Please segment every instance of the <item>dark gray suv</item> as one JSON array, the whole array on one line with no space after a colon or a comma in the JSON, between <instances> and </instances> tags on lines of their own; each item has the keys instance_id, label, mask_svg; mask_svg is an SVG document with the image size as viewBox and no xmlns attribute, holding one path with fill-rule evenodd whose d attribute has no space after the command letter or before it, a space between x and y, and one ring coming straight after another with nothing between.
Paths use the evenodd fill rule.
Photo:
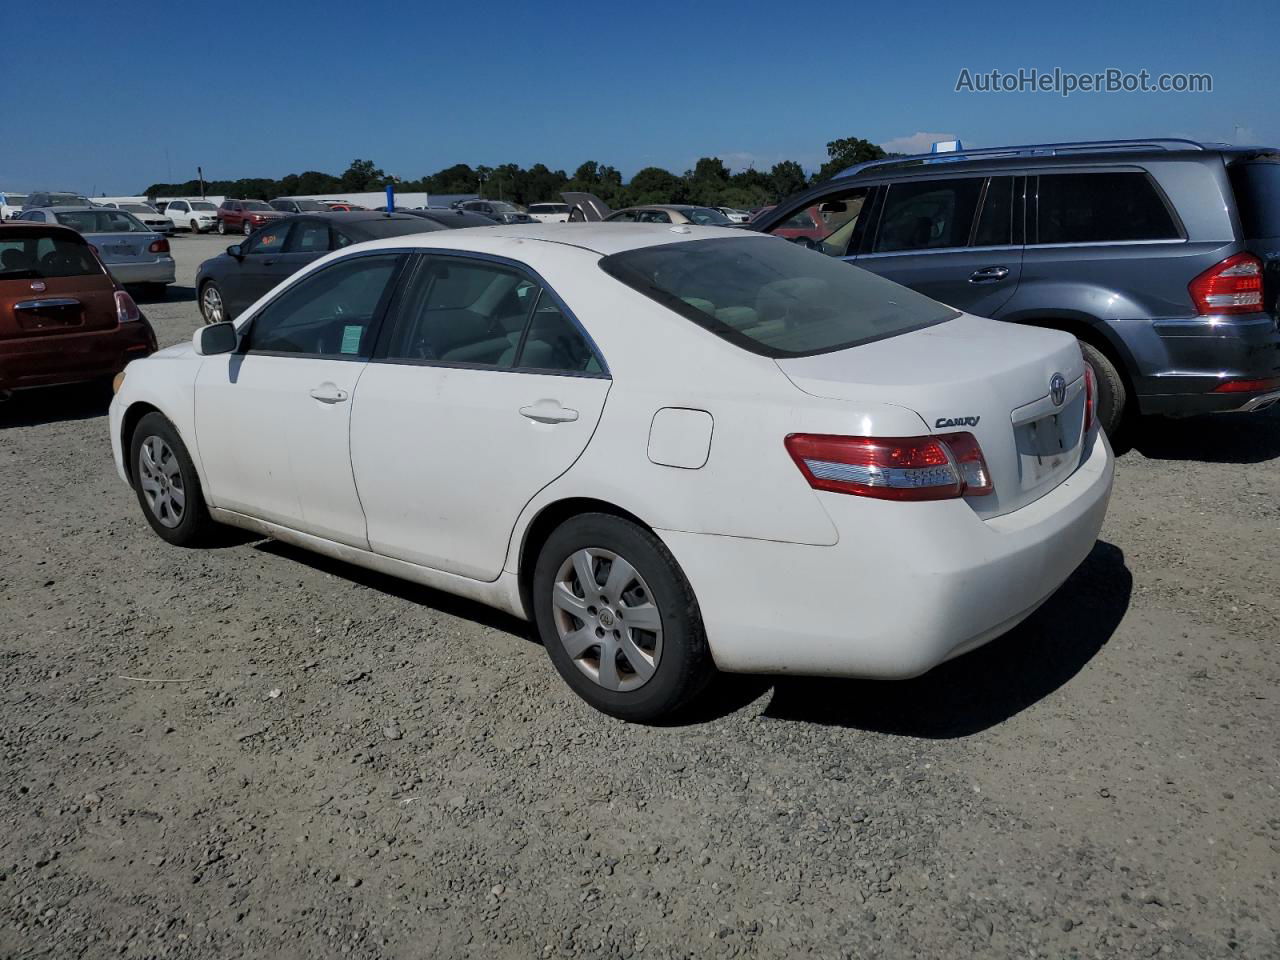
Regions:
<instances>
[{"instance_id":1,"label":"dark gray suv","mask_svg":"<svg viewBox=\"0 0 1280 960\"><path fill-rule=\"evenodd\" d=\"M1112 434L1129 413L1187 414L1263 409L1280 399L1280 150L1165 140L1051 144L904 157L859 165L786 200L749 226L847 260L972 314L1073 332L1098 379L1100 420Z\"/></svg>"}]
</instances>

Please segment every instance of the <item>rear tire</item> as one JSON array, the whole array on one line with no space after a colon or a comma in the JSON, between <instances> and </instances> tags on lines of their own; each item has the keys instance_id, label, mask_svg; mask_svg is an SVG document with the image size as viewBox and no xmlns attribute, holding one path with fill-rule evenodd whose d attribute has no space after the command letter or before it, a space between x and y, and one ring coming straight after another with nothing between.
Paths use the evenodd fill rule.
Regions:
<instances>
[{"instance_id":1,"label":"rear tire","mask_svg":"<svg viewBox=\"0 0 1280 960\"><path fill-rule=\"evenodd\" d=\"M217 222L217 231L219 235L226 235L227 229L225 221L220 218Z\"/></svg>"},{"instance_id":2,"label":"rear tire","mask_svg":"<svg viewBox=\"0 0 1280 960\"><path fill-rule=\"evenodd\" d=\"M190 230L193 236L198 236L201 232L201 231L197 221L193 219L190 223Z\"/></svg>"},{"instance_id":3,"label":"rear tire","mask_svg":"<svg viewBox=\"0 0 1280 960\"><path fill-rule=\"evenodd\" d=\"M198 475L185 445L169 420L157 411L142 416L128 445L133 485L142 511L154 531L169 544L185 547L196 546L207 540L215 525L208 512Z\"/></svg>"},{"instance_id":4,"label":"rear tire","mask_svg":"<svg viewBox=\"0 0 1280 960\"><path fill-rule=\"evenodd\" d=\"M242 225L242 231L244 236L249 236L252 234L253 230L251 222L247 220L245 220Z\"/></svg>"},{"instance_id":5,"label":"rear tire","mask_svg":"<svg viewBox=\"0 0 1280 960\"><path fill-rule=\"evenodd\" d=\"M570 518L551 534L538 555L531 584L536 626L554 666L568 685L593 708L620 719L644 723L665 719L689 704L715 673L696 598L673 555L653 533L630 521L608 514L592 513Z\"/></svg>"},{"instance_id":6,"label":"rear tire","mask_svg":"<svg viewBox=\"0 0 1280 960\"><path fill-rule=\"evenodd\" d=\"M1079 345L1085 361L1093 371L1097 387L1096 409L1098 422L1109 437L1114 440L1125 422L1129 405L1126 386L1119 370L1099 349L1080 339Z\"/></svg>"}]
</instances>

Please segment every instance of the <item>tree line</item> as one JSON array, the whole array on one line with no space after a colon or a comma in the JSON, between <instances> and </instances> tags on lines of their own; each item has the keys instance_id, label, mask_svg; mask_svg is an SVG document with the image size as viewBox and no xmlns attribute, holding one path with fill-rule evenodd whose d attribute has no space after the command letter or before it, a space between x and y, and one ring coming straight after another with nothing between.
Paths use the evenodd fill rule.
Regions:
<instances>
[{"instance_id":1,"label":"tree line","mask_svg":"<svg viewBox=\"0 0 1280 960\"><path fill-rule=\"evenodd\" d=\"M828 161L810 177L798 162L788 160L774 164L768 171L749 168L733 172L717 157L701 157L692 168L679 175L658 167L643 167L626 183L617 168L592 161L583 162L571 175L538 163L527 169L513 163L494 167L457 164L416 180L406 180L387 174L370 160L356 159L340 176L312 170L275 179L255 178L204 181L205 193L245 199L271 199L276 197L380 191L390 184L401 192L424 192L435 195L474 194L524 205L542 201L558 201L562 191L591 192L615 209L645 203L686 203L747 209L769 204L857 163L889 156L881 147L864 139L849 137L827 143ZM192 179L184 183L155 183L143 192L150 197L199 195L200 181Z\"/></svg>"}]
</instances>

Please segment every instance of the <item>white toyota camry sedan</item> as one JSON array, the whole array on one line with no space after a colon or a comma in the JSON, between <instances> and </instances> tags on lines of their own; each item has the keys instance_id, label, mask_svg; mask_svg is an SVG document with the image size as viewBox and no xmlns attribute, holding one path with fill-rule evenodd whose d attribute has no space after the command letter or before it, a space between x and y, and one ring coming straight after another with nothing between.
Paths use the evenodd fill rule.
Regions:
<instances>
[{"instance_id":1,"label":"white toyota camry sedan","mask_svg":"<svg viewBox=\"0 0 1280 960\"><path fill-rule=\"evenodd\" d=\"M602 711L639 722L661 718L694 699L714 670L899 678L920 674L1009 630L1049 597L1090 552L1102 524L1112 483L1113 456L1094 420L1094 387L1072 336L971 317L882 278L774 237L692 226L581 224L553 236L537 224L439 232L353 245L308 265L250 307L238 321L200 328L193 341L130 363L110 410L115 463L154 530L172 545L197 545L216 523L229 524L501 608L534 622L555 667L577 694Z\"/></svg>"}]
</instances>

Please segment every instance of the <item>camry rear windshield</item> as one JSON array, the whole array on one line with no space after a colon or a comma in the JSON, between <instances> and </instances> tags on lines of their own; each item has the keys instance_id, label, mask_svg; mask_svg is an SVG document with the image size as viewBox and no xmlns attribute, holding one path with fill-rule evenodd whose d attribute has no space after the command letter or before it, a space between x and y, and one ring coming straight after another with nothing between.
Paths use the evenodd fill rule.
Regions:
<instances>
[{"instance_id":1,"label":"camry rear windshield","mask_svg":"<svg viewBox=\"0 0 1280 960\"><path fill-rule=\"evenodd\" d=\"M599 265L613 277L737 346L768 357L785 358L830 352L898 335L955 318L959 312L909 289L844 262L776 237L713 238L634 249L602 258Z\"/></svg>"},{"instance_id":2,"label":"camry rear windshield","mask_svg":"<svg viewBox=\"0 0 1280 960\"><path fill-rule=\"evenodd\" d=\"M73 211L55 214L58 223L72 228L82 233L149 232L148 228L128 212L112 210L96 210L92 211Z\"/></svg>"},{"instance_id":3,"label":"camry rear windshield","mask_svg":"<svg viewBox=\"0 0 1280 960\"><path fill-rule=\"evenodd\" d=\"M1280 237L1280 158L1237 163L1228 168L1246 238L1251 239Z\"/></svg>"},{"instance_id":4,"label":"camry rear windshield","mask_svg":"<svg viewBox=\"0 0 1280 960\"><path fill-rule=\"evenodd\" d=\"M46 236L7 237L0 240L0 280L29 280L102 274L102 268L84 242Z\"/></svg>"}]
</instances>

